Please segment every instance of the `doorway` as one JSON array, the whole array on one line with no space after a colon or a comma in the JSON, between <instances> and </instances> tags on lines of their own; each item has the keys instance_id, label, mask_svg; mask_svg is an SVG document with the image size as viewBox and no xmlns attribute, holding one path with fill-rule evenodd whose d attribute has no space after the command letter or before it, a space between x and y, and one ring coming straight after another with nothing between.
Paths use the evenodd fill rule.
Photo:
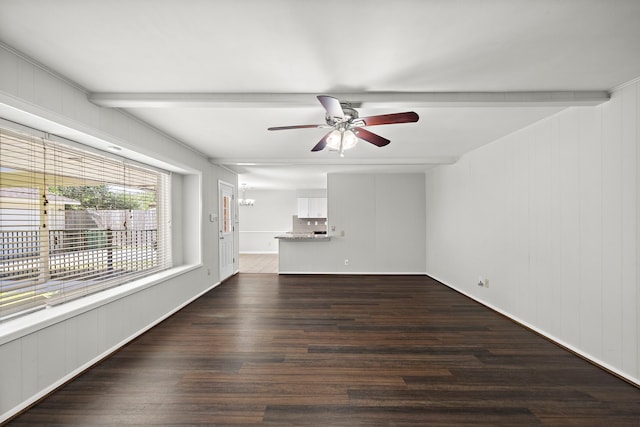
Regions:
<instances>
[{"instance_id":1,"label":"doorway","mask_svg":"<svg viewBox=\"0 0 640 427\"><path fill-rule=\"evenodd\" d=\"M278 253L240 253L239 258L239 269L240 273L271 273L278 274Z\"/></svg>"},{"instance_id":2,"label":"doorway","mask_svg":"<svg viewBox=\"0 0 640 427\"><path fill-rule=\"evenodd\" d=\"M235 244L235 230L234 217L235 213L234 196L234 186L223 181L219 181L219 262L220 280L222 281L233 275L235 260L234 252Z\"/></svg>"}]
</instances>

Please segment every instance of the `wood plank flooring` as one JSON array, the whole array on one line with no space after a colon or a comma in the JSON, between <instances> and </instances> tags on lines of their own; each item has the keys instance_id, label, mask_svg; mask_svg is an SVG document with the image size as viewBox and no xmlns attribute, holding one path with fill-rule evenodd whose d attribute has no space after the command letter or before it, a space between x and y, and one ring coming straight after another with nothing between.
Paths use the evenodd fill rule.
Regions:
<instances>
[{"instance_id":1,"label":"wood plank flooring","mask_svg":"<svg viewBox=\"0 0 640 427\"><path fill-rule=\"evenodd\" d=\"M272 274L239 274L228 280L13 420L12 425L171 425L316 426L502 426L638 426L640 422L640 390L431 279L421 276L280 276Z\"/></svg>"}]
</instances>

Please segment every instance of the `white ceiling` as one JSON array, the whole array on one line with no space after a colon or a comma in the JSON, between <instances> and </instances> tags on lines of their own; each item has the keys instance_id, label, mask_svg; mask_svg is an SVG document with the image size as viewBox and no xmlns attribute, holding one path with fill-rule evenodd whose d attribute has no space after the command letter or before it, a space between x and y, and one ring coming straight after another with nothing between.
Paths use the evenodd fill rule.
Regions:
<instances>
[{"instance_id":1,"label":"white ceiling","mask_svg":"<svg viewBox=\"0 0 640 427\"><path fill-rule=\"evenodd\" d=\"M239 179L251 188L324 188L326 171L398 170L417 171L438 164L454 162L461 155L573 104L572 99L586 96L591 104L603 101L601 94L640 75L640 0L328 0L318 1L296 0L1 0L0 5L0 41L85 88L95 102L108 108L119 107L241 174ZM340 158L335 152L309 152L327 130L309 129L267 132L269 126L323 123L324 112L314 95L331 94L345 101L361 102L360 116L415 110L421 116L418 123L381 126L369 129L393 141L382 149L363 142Z\"/></svg>"}]
</instances>

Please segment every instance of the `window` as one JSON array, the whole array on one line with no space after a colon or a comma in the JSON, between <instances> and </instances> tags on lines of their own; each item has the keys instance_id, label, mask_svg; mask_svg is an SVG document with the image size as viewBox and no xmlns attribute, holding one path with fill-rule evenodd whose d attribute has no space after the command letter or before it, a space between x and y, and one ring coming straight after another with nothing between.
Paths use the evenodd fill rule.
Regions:
<instances>
[{"instance_id":1,"label":"window","mask_svg":"<svg viewBox=\"0 0 640 427\"><path fill-rule=\"evenodd\" d=\"M231 196L226 194L222 195L223 203L223 207L222 229L223 233L229 233L231 230Z\"/></svg>"},{"instance_id":2,"label":"window","mask_svg":"<svg viewBox=\"0 0 640 427\"><path fill-rule=\"evenodd\" d=\"M101 155L63 143L0 128L0 321L28 312L67 301L128 282L171 266L168 204L169 190L169 174L115 156Z\"/></svg>"}]
</instances>

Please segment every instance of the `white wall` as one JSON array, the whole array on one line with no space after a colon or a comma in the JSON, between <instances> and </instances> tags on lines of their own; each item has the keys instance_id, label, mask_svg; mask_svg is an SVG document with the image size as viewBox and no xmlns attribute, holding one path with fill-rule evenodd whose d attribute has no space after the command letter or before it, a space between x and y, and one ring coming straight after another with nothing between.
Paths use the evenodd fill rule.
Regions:
<instances>
[{"instance_id":1,"label":"white wall","mask_svg":"<svg viewBox=\"0 0 640 427\"><path fill-rule=\"evenodd\" d=\"M217 179L237 184L237 175L211 164L203 157L118 110L101 108L89 103L82 90L0 44L0 113L4 118L30 125L51 127L43 130L82 142L113 143L124 148L123 152L131 151L180 171L172 180L172 236L174 262L183 264L169 273L149 278L0 324L0 423L173 312L219 283L217 224L202 220L217 211Z\"/></svg>"},{"instance_id":2,"label":"white wall","mask_svg":"<svg viewBox=\"0 0 640 427\"><path fill-rule=\"evenodd\" d=\"M438 167L427 173L427 273L447 284L526 324L635 382L640 383L640 330L639 233L640 211L638 193L640 189L640 82L628 85L613 93L611 101L596 107L571 108L468 154L454 165ZM480 275L489 279L489 288L476 286Z\"/></svg>"},{"instance_id":3,"label":"white wall","mask_svg":"<svg viewBox=\"0 0 640 427\"><path fill-rule=\"evenodd\" d=\"M328 174L327 186L329 233L331 240L327 242L280 241L280 272L293 273L364 273L425 274L425 174L337 174ZM345 259L349 259L349 265L344 264Z\"/></svg>"},{"instance_id":4,"label":"white wall","mask_svg":"<svg viewBox=\"0 0 640 427\"><path fill-rule=\"evenodd\" d=\"M278 253L278 242L276 236L292 230L292 216L297 214L297 196L295 190L246 190L246 197L256 199L255 206L239 206L240 253Z\"/></svg>"},{"instance_id":5,"label":"white wall","mask_svg":"<svg viewBox=\"0 0 640 427\"><path fill-rule=\"evenodd\" d=\"M257 200L254 206L239 206L240 253L278 253L278 240L274 237L292 231L293 225L293 216L297 214L297 197L326 197L326 189L269 190L257 190L247 189L245 197Z\"/></svg>"}]
</instances>

